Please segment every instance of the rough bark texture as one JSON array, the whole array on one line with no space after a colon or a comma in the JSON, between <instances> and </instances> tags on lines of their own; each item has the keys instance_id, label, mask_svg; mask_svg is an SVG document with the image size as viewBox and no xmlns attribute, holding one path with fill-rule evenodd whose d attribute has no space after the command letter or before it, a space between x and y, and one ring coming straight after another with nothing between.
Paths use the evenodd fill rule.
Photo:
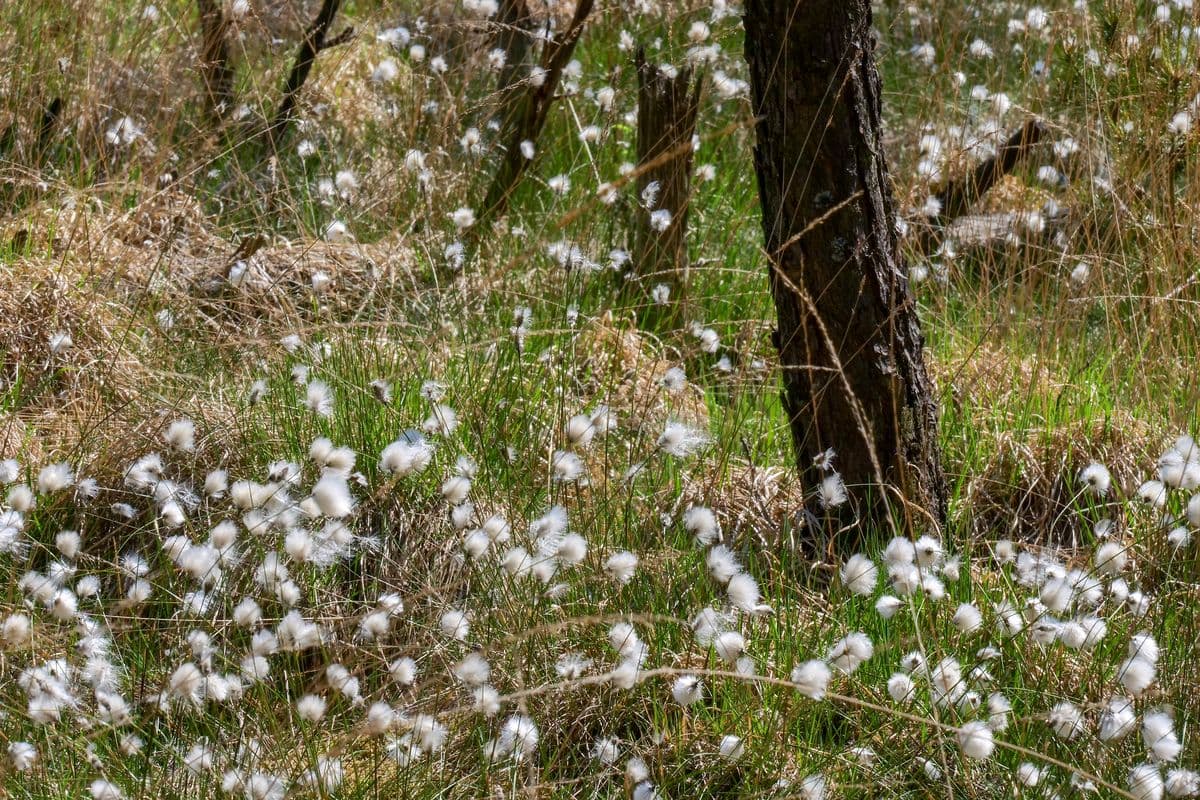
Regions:
<instances>
[{"instance_id":1,"label":"rough bark texture","mask_svg":"<svg viewBox=\"0 0 1200 800\"><path fill-rule=\"evenodd\" d=\"M638 172L637 185L639 201L652 182L659 186L653 206L638 205L633 258L634 275L641 291L646 297L655 284L667 284L671 290L671 307L679 308L685 301L687 262L686 235L693 161L692 139L695 132L700 95L700 80L693 82L691 70L683 67L674 78L664 75L657 66L646 62L643 51L639 49L636 61L638 80L637 160ZM651 211L663 208L671 213L670 225L661 232L651 226Z\"/></svg>"},{"instance_id":2,"label":"rough bark texture","mask_svg":"<svg viewBox=\"0 0 1200 800\"><path fill-rule=\"evenodd\" d=\"M569 61L583 29L585 20L593 8L594 0L579 0L569 26L561 38L546 43L543 50L540 65L544 71L544 80L537 87L530 82L518 84L523 88L513 100L513 111L509 116L504 135L505 151L484 202L481 223L504 214L513 191L519 183L529 162L520 151L520 145L524 140L536 143L557 90L563 70Z\"/></svg>"},{"instance_id":3,"label":"rough bark texture","mask_svg":"<svg viewBox=\"0 0 1200 800\"><path fill-rule=\"evenodd\" d=\"M1010 173L1027 158L1046 133L1045 125L1037 119L1030 119L999 147L995 155L979 163L966 173L949 180L934 192L934 196L938 199L941 209L938 215L928 220L926 225L915 231L911 239L914 250L919 253L926 253L932 250L940 240L945 227L968 211L999 180Z\"/></svg>"},{"instance_id":4,"label":"rough bark texture","mask_svg":"<svg viewBox=\"0 0 1200 800\"><path fill-rule=\"evenodd\" d=\"M880 83L874 60L870 0L746 0L745 9L746 53L757 120L755 160L772 289L778 316L776 339L783 372L784 402L790 421L799 466L807 485L815 486L822 476L813 459L830 447L837 453L834 465L845 481L860 520L883 528L898 510L910 528L942 523L945 513L945 485L937 446L935 394L923 362L923 342L900 256L890 184L882 145Z\"/></svg>"},{"instance_id":5,"label":"rough bark texture","mask_svg":"<svg viewBox=\"0 0 1200 800\"><path fill-rule=\"evenodd\" d=\"M233 107L233 86L234 74L228 40L230 25L218 0L198 0L202 37L200 72L205 84L206 99L208 112L215 119L219 119Z\"/></svg>"}]
</instances>

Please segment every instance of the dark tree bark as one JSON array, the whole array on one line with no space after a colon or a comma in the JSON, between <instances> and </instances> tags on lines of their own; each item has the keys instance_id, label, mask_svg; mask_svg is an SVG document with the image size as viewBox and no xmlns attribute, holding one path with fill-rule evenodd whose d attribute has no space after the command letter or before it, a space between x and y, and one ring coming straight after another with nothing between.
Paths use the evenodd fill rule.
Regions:
<instances>
[{"instance_id":1,"label":"dark tree bark","mask_svg":"<svg viewBox=\"0 0 1200 800\"><path fill-rule=\"evenodd\" d=\"M292 114L300 91L305 83L317 56L321 51L346 42L353 36L353 28L347 28L333 38L327 38L341 4L340 0L324 0L314 20L306 30L286 82L282 100L267 129L267 137L272 149L276 149L285 136L292 120Z\"/></svg>"},{"instance_id":2,"label":"dark tree bark","mask_svg":"<svg viewBox=\"0 0 1200 800\"><path fill-rule=\"evenodd\" d=\"M496 109L501 131L507 131L512 127L521 108L522 80L529 73L531 44L535 26L535 20L528 7L526 0L501 0L496 18L496 29L493 45L505 53L505 62L498 75L496 87Z\"/></svg>"},{"instance_id":3,"label":"dark tree bark","mask_svg":"<svg viewBox=\"0 0 1200 800\"><path fill-rule=\"evenodd\" d=\"M209 114L214 120L218 120L231 110L234 104L233 89L234 73L228 40L230 25L218 0L198 0L202 37L200 72L205 84L206 103Z\"/></svg>"},{"instance_id":4,"label":"dark tree bark","mask_svg":"<svg viewBox=\"0 0 1200 800\"><path fill-rule=\"evenodd\" d=\"M594 0L578 0L570 25L559 40L545 42L540 63L545 78L536 86L529 82L520 83L521 90L512 101L512 108L504 133L505 151L485 199L479 221L485 223L503 214L529 162L520 151L522 141L536 142L545 122L564 69L568 63L584 27L585 20L593 8ZM477 230L486 227L478 224Z\"/></svg>"},{"instance_id":5,"label":"dark tree bark","mask_svg":"<svg viewBox=\"0 0 1200 800\"><path fill-rule=\"evenodd\" d=\"M643 51L639 49L636 60L638 81L637 158L637 187L640 201L649 186L657 183L658 191L652 206L637 206L633 260L634 278L645 299L654 284L664 284L671 288L669 309L681 309L685 302L687 261L686 232L691 193L693 154L692 138L695 132L700 96L701 80L692 81L692 70L683 67L674 78L665 75L654 65L646 62ZM661 231L653 227L651 213L658 209L666 209L671 215L669 227Z\"/></svg>"},{"instance_id":6,"label":"dark tree bark","mask_svg":"<svg viewBox=\"0 0 1200 800\"><path fill-rule=\"evenodd\" d=\"M754 154L772 289L778 320L776 338L783 374L783 396L801 472L807 486L816 486L824 473L814 462L829 447L837 453L833 465L843 478L860 521L885 530L898 515L909 529L944 522L945 488L936 433L937 412L933 386L924 365L922 336L900 255L890 183L882 146L880 82L875 64L870 0L746 0L744 20L757 140Z\"/></svg>"},{"instance_id":7,"label":"dark tree bark","mask_svg":"<svg viewBox=\"0 0 1200 800\"><path fill-rule=\"evenodd\" d=\"M500 0L499 7L496 17L497 30L494 45L505 53L505 64L499 73L497 87L501 93L506 93L516 86L527 69L529 52L534 26L534 20L525 0Z\"/></svg>"}]
</instances>

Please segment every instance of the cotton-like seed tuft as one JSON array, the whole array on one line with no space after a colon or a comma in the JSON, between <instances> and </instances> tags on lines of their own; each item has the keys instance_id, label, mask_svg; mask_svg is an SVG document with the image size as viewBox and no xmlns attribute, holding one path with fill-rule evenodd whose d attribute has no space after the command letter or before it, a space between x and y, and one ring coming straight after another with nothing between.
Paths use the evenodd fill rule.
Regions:
<instances>
[{"instance_id":1,"label":"cotton-like seed tuft","mask_svg":"<svg viewBox=\"0 0 1200 800\"><path fill-rule=\"evenodd\" d=\"M1159 769L1156 765L1148 764L1141 764L1131 770L1128 777L1128 790L1138 800L1162 800L1165 787L1163 778Z\"/></svg>"},{"instance_id":2,"label":"cotton-like seed tuft","mask_svg":"<svg viewBox=\"0 0 1200 800\"><path fill-rule=\"evenodd\" d=\"M862 554L855 554L848 559L841 571L841 579L843 583L853 594L865 596L872 594L878 579L878 569L870 558Z\"/></svg>"},{"instance_id":3,"label":"cotton-like seed tuft","mask_svg":"<svg viewBox=\"0 0 1200 800\"><path fill-rule=\"evenodd\" d=\"M333 519L339 519L350 515L354 508L354 502L346 478L341 475L331 473L324 476L313 486L312 497L323 516Z\"/></svg>"},{"instance_id":4,"label":"cotton-like seed tuft","mask_svg":"<svg viewBox=\"0 0 1200 800\"><path fill-rule=\"evenodd\" d=\"M816 660L810 660L794 667L790 675L791 683L796 684L797 691L815 700L823 699L832 675L829 666L822 661Z\"/></svg>"},{"instance_id":5,"label":"cotton-like seed tuft","mask_svg":"<svg viewBox=\"0 0 1200 800\"><path fill-rule=\"evenodd\" d=\"M973 759L984 760L990 758L995 748L995 741L991 730L985 723L977 721L970 721L959 728L957 734L959 746L965 756Z\"/></svg>"}]
</instances>

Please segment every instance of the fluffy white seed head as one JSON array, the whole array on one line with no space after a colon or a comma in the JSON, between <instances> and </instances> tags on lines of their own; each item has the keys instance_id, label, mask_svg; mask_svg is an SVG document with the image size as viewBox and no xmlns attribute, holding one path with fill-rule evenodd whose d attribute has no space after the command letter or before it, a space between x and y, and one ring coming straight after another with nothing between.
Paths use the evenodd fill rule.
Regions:
<instances>
[{"instance_id":1,"label":"fluffy white seed head","mask_svg":"<svg viewBox=\"0 0 1200 800\"><path fill-rule=\"evenodd\" d=\"M874 650L871 640L865 633L855 632L848 635L831 646L827 657L829 662L833 667L846 674L851 674L856 671L861 664L872 657Z\"/></svg>"},{"instance_id":2,"label":"fluffy white seed head","mask_svg":"<svg viewBox=\"0 0 1200 800\"><path fill-rule=\"evenodd\" d=\"M715 514L709 508L701 506L692 506L685 511L683 517L683 523L686 530L694 537L697 544L702 547L706 547L721 541L721 529Z\"/></svg>"},{"instance_id":3,"label":"fluffy white seed head","mask_svg":"<svg viewBox=\"0 0 1200 800\"><path fill-rule=\"evenodd\" d=\"M957 736L959 746L964 755L971 759L984 760L990 758L995 748L995 743L992 731L985 723L978 721L971 721L966 723L958 729Z\"/></svg>"},{"instance_id":4,"label":"fluffy white seed head","mask_svg":"<svg viewBox=\"0 0 1200 800\"><path fill-rule=\"evenodd\" d=\"M893 701L899 704L906 704L911 702L915 699L916 693L916 685L910 676L901 672L897 672L890 677L887 683L887 690Z\"/></svg>"},{"instance_id":5,"label":"fluffy white seed head","mask_svg":"<svg viewBox=\"0 0 1200 800\"><path fill-rule=\"evenodd\" d=\"M809 660L793 668L790 678L800 693L815 700L823 699L832 675L830 668L825 662L818 660Z\"/></svg>"},{"instance_id":6,"label":"fluffy white seed head","mask_svg":"<svg viewBox=\"0 0 1200 800\"><path fill-rule=\"evenodd\" d=\"M1128 550L1122 542L1110 541L1103 542L1097 547L1094 557L1094 563L1098 573L1109 576L1116 576L1124 570L1128 562Z\"/></svg>"},{"instance_id":7,"label":"fluffy white seed head","mask_svg":"<svg viewBox=\"0 0 1200 800\"><path fill-rule=\"evenodd\" d=\"M885 620L893 618L903 604L902 600L892 595L883 595L877 601L875 605L876 612Z\"/></svg>"},{"instance_id":8,"label":"fluffy white seed head","mask_svg":"<svg viewBox=\"0 0 1200 800\"><path fill-rule=\"evenodd\" d=\"M628 551L619 551L609 557L604 564L604 569L607 575L615 582L621 585L625 585L632 579L638 564L638 558L635 554Z\"/></svg>"},{"instance_id":9,"label":"fluffy white seed head","mask_svg":"<svg viewBox=\"0 0 1200 800\"><path fill-rule=\"evenodd\" d=\"M333 519L343 518L351 514L354 508L354 502L346 478L340 474L328 473L313 486L312 497L323 516Z\"/></svg>"},{"instance_id":10,"label":"fluffy white seed head","mask_svg":"<svg viewBox=\"0 0 1200 800\"><path fill-rule=\"evenodd\" d=\"M1168 713L1158 711L1148 713L1143 717L1142 730L1143 742L1149 756L1155 762L1170 762L1176 760L1182 751L1182 745L1176 735L1174 728L1174 721Z\"/></svg>"},{"instance_id":11,"label":"fluffy white seed head","mask_svg":"<svg viewBox=\"0 0 1200 800\"><path fill-rule=\"evenodd\" d=\"M844 585L854 594L868 596L873 593L878 579L878 569L872 560L864 554L856 554L851 556L843 566L841 572L841 578Z\"/></svg>"},{"instance_id":12,"label":"fluffy white seed head","mask_svg":"<svg viewBox=\"0 0 1200 800\"><path fill-rule=\"evenodd\" d=\"M973 605L968 603L964 603L959 605L953 617L953 623L958 631L962 633L972 633L978 630L982 627L983 620L981 611Z\"/></svg>"},{"instance_id":13,"label":"fluffy white seed head","mask_svg":"<svg viewBox=\"0 0 1200 800\"><path fill-rule=\"evenodd\" d=\"M173 422L169 425L163 436L165 443L173 450L186 453L195 452L195 425L192 420L182 419Z\"/></svg>"},{"instance_id":14,"label":"fluffy white seed head","mask_svg":"<svg viewBox=\"0 0 1200 800\"><path fill-rule=\"evenodd\" d=\"M675 680L672 686L671 693L675 702L682 706L689 706L701 700L703 696L703 689L701 681L696 676L681 676Z\"/></svg>"},{"instance_id":15,"label":"fluffy white seed head","mask_svg":"<svg viewBox=\"0 0 1200 800\"><path fill-rule=\"evenodd\" d=\"M1148 764L1142 764L1135 767L1130 771L1127 784L1130 793L1139 800L1162 800L1165 788L1163 778L1159 769L1156 765Z\"/></svg>"},{"instance_id":16,"label":"fluffy white seed head","mask_svg":"<svg viewBox=\"0 0 1200 800\"><path fill-rule=\"evenodd\" d=\"M37 480L37 489L39 494L49 494L61 491L72 485L75 479L69 465L64 462L50 465L45 467L39 472Z\"/></svg>"},{"instance_id":17,"label":"fluffy white seed head","mask_svg":"<svg viewBox=\"0 0 1200 800\"><path fill-rule=\"evenodd\" d=\"M469 633L469 618L463 611L452 609L443 613L439 620L439 627L444 635L454 640L465 641Z\"/></svg>"}]
</instances>

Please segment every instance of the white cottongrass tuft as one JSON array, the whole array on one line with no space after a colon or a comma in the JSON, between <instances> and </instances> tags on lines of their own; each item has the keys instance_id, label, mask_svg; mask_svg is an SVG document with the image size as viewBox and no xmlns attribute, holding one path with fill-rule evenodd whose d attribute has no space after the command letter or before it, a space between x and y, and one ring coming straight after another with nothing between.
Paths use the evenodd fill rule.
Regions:
<instances>
[{"instance_id":1,"label":"white cottongrass tuft","mask_svg":"<svg viewBox=\"0 0 1200 800\"><path fill-rule=\"evenodd\" d=\"M827 656L828 661L833 667L846 674L851 674L857 670L860 665L871 658L874 652L874 648L870 638L863 632L853 632L832 645Z\"/></svg>"},{"instance_id":2,"label":"white cottongrass tuft","mask_svg":"<svg viewBox=\"0 0 1200 800\"><path fill-rule=\"evenodd\" d=\"M1092 462L1080 471L1079 479L1086 489L1094 495L1100 497L1106 496L1111 486L1111 475L1107 467L1098 462Z\"/></svg>"},{"instance_id":3,"label":"white cottongrass tuft","mask_svg":"<svg viewBox=\"0 0 1200 800\"><path fill-rule=\"evenodd\" d=\"M1100 715L1098 736L1101 741L1118 741L1131 734L1136 725L1136 715L1132 702L1127 698L1116 696L1108 700Z\"/></svg>"},{"instance_id":4,"label":"white cottongrass tuft","mask_svg":"<svg viewBox=\"0 0 1200 800\"><path fill-rule=\"evenodd\" d=\"M16 741L9 744L7 750L9 761L15 771L22 772L30 771L37 759L37 750L32 744L22 741Z\"/></svg>"},{"instance_id":5,"label":"white cottongrass tuft","mask_svg":"<svg viewBox=\"0 0 1200 800\"><path fill-rule=\"evenodd\" d=\"M800 693L815 700L821 700L825 696L832 674L831 670L825 662L818 660L809 660L793 668L790 679Z\"/></svg>"},{"instance_id":6,"label":"white cottongrass tuft","mask_svg":"<svg viewBox=\"0 0 1200 800\"><path fill-rule=\"evenodd\" d=\"M837 472L824 477L818 487L818 494L822 506L826 508L833 508L841 505L848 501L849 497L844 481Z\"/></svg>"},{"instance_id":7,"label":"white cottongrass tuft","mask_svg":"<svg viewBox=\"0 0 1200 800\"><path fill-rule=\"evenodd\" d=\"M1162 800L1165 787L1163 778L1159 768L1155 765L1149 764L1142 764L1135 767L1129 772L1127 785L1130 793L1138 800Z\"/></svg>"},{"instance_id":8,"label":"white cottongrass tuft","mask_svg":"<svg viewBox=\"0 0 1200 800\"><path fill-rule=\"evenodd\" d=\"M957 730L957 738L960 749L965 756L978 760L987 760L995 750L995 741L992 731L985 723L978 721L969 721Z\"/></svg>"},{"instance_id":9,"label":"white cottongrass tuft","mask_svg":"<svg viewBox=\"0 0 1200 800\"><path fill-rule=\"evenodd\" d=\"M1066 700L1055 705L1047 715L1047 723L1058 737L1067 740L1073 740L1083 732L1085 727L1082 713L1078 707Z\"/></svg>"},{"instance_id":10,"label":"white cottongrass tuft","mask_svg":"<svg viewBox=\"0 0 1200 800\"><path fill-rule=\"evenodd\" d=\"M965 634L976 632L982 628L983 621L982 612L972 604L964 603L957 608L953 617L953 623L958 631Z\"/></svg>"},{"instance_id":11,"label":"white cottongrass tuft","mask_svg":"<svg viewBox=\"0 0 1200 800\"><path fill-rule=\"evenodd\" d=\"M736 735L728 734L721 738L718 748L718 752L722 759L729 762L734 762L740 759L745 752L745 744L742 738Z\"/></svg>"},{"instance_id":12,"label":"white cottongrass tuft","mask_svg":"<svg viewBox=\"0 0 1200 800\"><path fill-rule=\"evenodd\" d=\"M638 557L634 553L627 551L620 551L610 556L604 563L604 569L606 573L612 580L621 585L627 584L632 578L638 566Z\"/></svg>"},{"instance_id":13,"label":"white cottongrass tuft","mask_svg":"<svg viewBox=\"0 0 1200 800\"><path fill-rule=\"evenodd\" d=\"M1143 718L1142 729L1143 742L1148 753L1154 762L1171 762L1177 759L1182 751L1182 745L1175 734L1174 721L1170 715L1162 711L1148 712Z\"/></svg>"},{"instance_id":14,"label":"white cottongrass tuft","mask_svg":"<svg viewBox=\"0 0 1200 800\"><path fill-rule=\"evenodd\" d=\"M899 704L907 704L913 701L916 696L916 686L910 675L900 672L892 674L887 683L887 690L893 701Z\"/></svg>"},{"instance_id":15,"label":"white cottongrass tuft","mask_svg":"<svg viewBox=\"0 0 1200 800\"><path fill-rule=\"evenodd\" d=\"M327 474L314 485L312 492L312 497L323 516L334 519L339 519L350 515L354 508L354 502L346 478L338 474Z\"/></svg>"},{"instance_id":16,"label":"white cottongrass tuft","mask_svg":"<svg viewBox=\"0 0 1200 800\"><path fill-rule=\"evenodd\" d=\"M875 605L876 612L884 619L892 619L904 603L901 599L892 595L883 595L877 601Z\"/></svg>"},{"instance_id":17,"label":"white cottongrass tuft","mask_svg":"<svg viewBox=\"0 0 1200 800\"><path fill-rule=\"evenodd\" d=\"M1164 784L1167 794L1174 798L1186 798L1200 796L1200 774L1190 769L1172 769L1167 772Z\"/></svg>"},{"instance_id":18,"label":"white cottongrass tuft","mask_svg":"<svg viewBox=\"0 0 1200 800\"><path fill-rule=\"evenodd\" d=\"M466 613L459 610L448 610L440 617L439 627L443 634L450 638L464 642L469 634L469 619Z\"/></svg>"},{"instance_id":19,"label":"white cottongrass tuft","mask_svg":"<svg viewBox=\"0 0 1200 800\"><path fill-rule=\"evenodd\" d=\"M1139 655L1130 658L1123 662L1118 670L1117 679L1131 696L1136 698L1141 696L1153 683L1156 677L1156 666L1154 662Z\"/></svg>"},{"instance_id":20,"label":"white cottongrass tuft","mask_svg":"<svg viewBox=\"0 0 1200 800\"><path fill-rule=\"evenodd\" d=\"M306 385L305 405L310 411L324 417L332 417L333 409L333 394L328 384L319 380L312 380Z\"/></svg>"},{"instance_id":21,"label":"white cottongrass tuft","mask_svg":"<svg viewBox=\"0 0 1200 800\"><path fill-rule=\"evenodd\" d=\"M863 554L855 554L848 559L841 571L841 579L844 585L854 594L868 596L873 593L878 579L878 569L873 561L867 556Z\"/></svg>"},{"instance_id":22,"label":"white cottongrass tuft","mask_svg":"<svg viewBox=\"0 0 1200 800\"><path fill-rule=\"evenodd\" d=\"M685 458L692 455L708 443L709 437L704 433L679 422L668 422L658 440L657 445L662 452L678 458Z\"/></svg>"},{"instance_id":23,"label":"white cottongrass tuft","mask_svg":"<svg viewBox=\"0 0 1200 800\"><path fill-rule=\"evenodd\" d=\"M296 704L298 716L302 719L315 724L323 719L326 709L326 701L318 695L306 694L299 699Z\"/></svg>"},{"instance_id":24,"label":"white cottongrass tuft","mask_svg":"<svg viewBox=\"0 0 1200 800\"><path fill-rule=\"evenodd\" d=\"M696 676L681 676L675 680L672 686L671 693L675 702L682 706L689 706L701 700L703 696L702 682Z\"/></svg>"},{"instance_id":25,"label":"white cottongrass tuft","mask_svg":"<svg viewBox=\"0 0 1200 800\"><path fill-rule=\"evenodd\" d=\"M412 436L399 439L386 446L380 455L380 467L383 471L400 476L404 476L420 472L430 465L433 454L433 447L420 436Z\"/></svg>"},{"instance_id":26,"label":"white cottongrass tuft","mask_svg":"<svg viewBox=\"0 0 1200 800\"><path fill-rule=\"evenodd\" d=\"M39 494L52 494L63 490L71 486L76 481L69 465L65 463L57 463L45 467L39 471L37 479L37 490Z\"/></svg>"},{"instance_id":27,"label":"white cottongrass tuft","mask_svg":"<svg viewBox=\"0 0 1200 800\"><path fill-rule=\"evenodd\" d=\"M698 546L707 547L721 540L721 528L714 513L709 508L701 506L693 506L684 511L683 522L685 528L695 539Z\"/></svg>"}]
</instances>

